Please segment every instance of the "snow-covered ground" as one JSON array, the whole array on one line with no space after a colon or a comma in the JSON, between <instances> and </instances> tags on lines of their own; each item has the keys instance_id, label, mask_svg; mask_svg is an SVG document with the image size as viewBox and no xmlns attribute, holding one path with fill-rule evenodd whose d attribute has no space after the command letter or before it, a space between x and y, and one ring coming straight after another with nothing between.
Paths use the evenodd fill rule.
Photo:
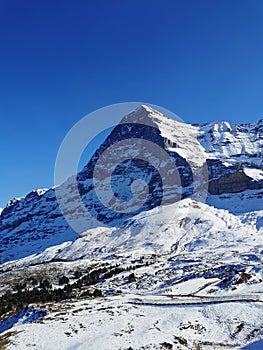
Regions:
<instances>
[{"instance_id":1,"label":"snow-covered ground","mask_svg":"<svg viewBox=\"0 0 263 350\"><path fill-rule=\"evenodd\" d=\"M138 305L130 303L131 295L113 297L58 304L47 307L49 314L38 323L23 325L19 324L12 329L18 333L10 338L10 344L6 349L16 349L21 350L31 348L47 350L84 349L82 350L134 349L204 349L208 350L223 349L240 349L251 342L251 338L258 339L262 333L261 327L263 319L263 303L234 303L211 305L186 306Z\"/></svg>"}]
</instances>

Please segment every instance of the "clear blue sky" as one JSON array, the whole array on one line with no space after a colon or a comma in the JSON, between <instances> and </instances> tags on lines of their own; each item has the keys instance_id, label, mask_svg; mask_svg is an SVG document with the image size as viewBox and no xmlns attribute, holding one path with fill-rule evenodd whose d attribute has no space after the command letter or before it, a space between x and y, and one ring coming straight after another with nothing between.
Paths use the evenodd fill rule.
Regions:
<instances>
[{"instance_id":1,"label":"clear blue sky","mask_svg":"<svg viewBox=\"0 0 263 350\"><path fill-rule=\"evenodd\" d=\"M263 0L110 0L70 0L0 0L0 115L1 119L0 138L1 159L0 186L0 206L4 206L11 197L24 195L35 188L52 186L55 157L60 144L67 131L82 117L93 110L109 104L128 101L145 101L170 109L187 122L202 122L224 119L234 122L255 121L263 117Z\"/></svg>"}]
</instances>

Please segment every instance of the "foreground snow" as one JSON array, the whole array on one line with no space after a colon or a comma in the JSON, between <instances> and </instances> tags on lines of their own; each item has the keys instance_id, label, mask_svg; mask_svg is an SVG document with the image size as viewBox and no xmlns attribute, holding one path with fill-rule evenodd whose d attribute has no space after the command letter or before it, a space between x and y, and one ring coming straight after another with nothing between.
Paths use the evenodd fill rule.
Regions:
<instances>
[{"instance_id":1,"label":"foreground snow","mask_svg":"<svg viewBox=\"0 0 263 350\"><path fill-rule=\"evenodd\" d=\"M127 295L122 297L112 297L53 305L49 307L49 315L40 322L27 325L19 325L14 328L18 333L10 338L11 342L7 349L22 349L35 348L40 350L99 349L181 349L210 349L240 349L251 342L251 337L256 338L262 335L263 303L233 303L213 305L185 306L166 306L140 305L130 304L131 296ZM247 347L243 349L251 349Z\"/></svg>"}]
</instances>

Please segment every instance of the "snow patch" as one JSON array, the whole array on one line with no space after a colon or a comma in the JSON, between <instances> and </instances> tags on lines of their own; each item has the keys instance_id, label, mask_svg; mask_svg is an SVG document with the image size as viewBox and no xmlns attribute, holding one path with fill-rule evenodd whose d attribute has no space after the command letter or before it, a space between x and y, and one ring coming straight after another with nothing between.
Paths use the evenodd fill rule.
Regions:
<instances>
[{"instance_id":1,"label":"snow patch","mask_svg":"<svg viewBox=\"0 0 263 350\"><path fill-rule=\"evenodd\" d=\"M260 169L254 169L248 168L244 168L243 170L246 175L253 179L257 181L263 180L263 171Z\"/></svg>"},{"instance_id":2,"label":"snow patch","mask_svg":"<svg viewBox=\"0 0 263 350\"><path fill-rule=\"evenodd\" d=\"M44 310L36 310L30 307L26 307L16 314L9 317L0 322L0 334L15 326L23 325L25 324L34 322L40 318L41 318L47 315L47 312Z\"/></svg>"}]
</instances>

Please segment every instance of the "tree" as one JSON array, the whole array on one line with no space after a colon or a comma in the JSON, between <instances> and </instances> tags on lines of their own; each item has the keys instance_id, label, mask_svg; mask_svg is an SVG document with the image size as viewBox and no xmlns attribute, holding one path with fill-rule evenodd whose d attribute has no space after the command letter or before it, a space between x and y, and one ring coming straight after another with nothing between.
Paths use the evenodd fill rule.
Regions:
<instances>
[{"instance_id":1,"label":"tree","mask_svg":"<svg viewBox=\"0 0 263 350\"><path fill-rule=\"evenodd\" d=\"M96 297L101 297L102 295L102 294L101 290L100 290L96 288L93 293L93 296Z\"/></svg>"},{"instance_id":2,"label":"tree","mask_svg":"<svg viewBox=\"0 0 263 350\"><path fill-rule=\"evenodd\" d=\"M62 276L59 280L59 285L64 285L69 283L69 278L65 276Z\"/></svg>"},{"instance_id":3,"label":"tree","mask_svg":"<svg viewBox=\"0 0 263 350\"><path fill-rule=\"evenodd\" d=\"M131 283L136 281L136 279L134 273L131 273L128 278L128 283Z\"/></svg>"}]
</instances>

